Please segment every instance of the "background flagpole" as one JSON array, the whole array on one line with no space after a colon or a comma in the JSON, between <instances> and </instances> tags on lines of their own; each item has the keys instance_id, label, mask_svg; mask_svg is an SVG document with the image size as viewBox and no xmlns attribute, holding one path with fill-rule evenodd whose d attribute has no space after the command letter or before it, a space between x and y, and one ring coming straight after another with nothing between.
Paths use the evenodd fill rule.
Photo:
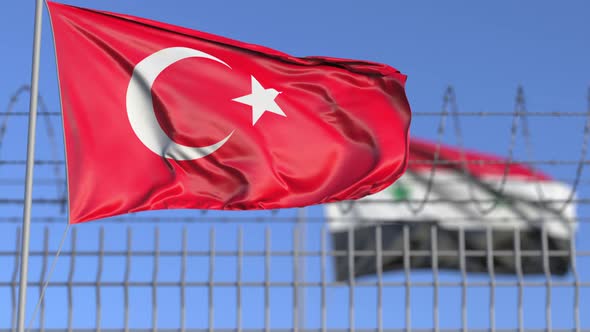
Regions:
<instances>
[{"instance_id":1,"label":"background flagpole","mask_svg":"<svg viewBox=\"0 0 590 332\"><path fill-rule=\"evenodd\" d=\"M25 328L26 298L27 292L28 261L29 255L30 223L32 200L33 174L35 149L35 138L38 96L38 89L40 58L42 15L42 8L43 0L37 0L36 3L34 27L34 36L32 66L29 117L27 155L25 186L25 193L23 217L23 224L20 271L19 300L17 327L17 332L24 332Z\"/></svg>"}]
</instances>

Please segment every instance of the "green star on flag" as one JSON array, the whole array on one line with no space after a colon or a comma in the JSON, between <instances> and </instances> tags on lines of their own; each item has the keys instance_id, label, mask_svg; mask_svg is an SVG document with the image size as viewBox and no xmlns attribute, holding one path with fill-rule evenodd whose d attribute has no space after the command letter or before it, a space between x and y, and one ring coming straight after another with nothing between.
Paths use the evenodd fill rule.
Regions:
<instances>
[{"instance_id":1,"label":"green star on flag","mask_svg":"<svg viewBox=\"0 0 590 332\"><path fill-rule=\"evenodd\" d=\"M397 182L390 188L390 192L392 196L392 198L396 201L408 200L410 195L410 193L409 189L406 185L401 182Z\"/></svg>"}]
</instances>

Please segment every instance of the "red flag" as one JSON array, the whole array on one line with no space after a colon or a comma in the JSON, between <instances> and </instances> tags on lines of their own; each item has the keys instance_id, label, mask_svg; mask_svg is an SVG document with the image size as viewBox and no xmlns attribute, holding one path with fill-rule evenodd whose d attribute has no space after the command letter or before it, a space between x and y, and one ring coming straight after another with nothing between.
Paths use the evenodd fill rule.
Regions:
<instances>
[{"instance_id":1,"label":"red flag","mask_svg":"<svg viewBox=\"0 0 590 332\"><path fill-rule=\"evenodd\" d=\"M410 110L404 91L405 76L387 65L368 62L321 57L298 58L270 49L167 24L129 16L49 3L56 48L65 134L68 175L70 224L137 211L179 208L215 209L233 210L289 208L362 197L385 188L402 175L406 166Z\"/></svg>"}]
</instances>

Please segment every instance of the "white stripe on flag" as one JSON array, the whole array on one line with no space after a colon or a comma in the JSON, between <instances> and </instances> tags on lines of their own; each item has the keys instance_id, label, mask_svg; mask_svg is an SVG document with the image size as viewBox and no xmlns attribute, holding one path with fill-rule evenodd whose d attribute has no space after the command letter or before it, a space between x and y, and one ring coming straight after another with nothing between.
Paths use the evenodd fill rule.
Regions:
<instances>
[{"instance_id":1,"label":"white stripe on flag","mask_svg":"<svg viewBox=\"0 0 590 332\"><path fill-rule=\"evenodd\" d=\"M499 191L502 178L497 176L474 179L467 179L462 173L445 170L437 170L429 197L433 202L425 204L423 209L415 215L403 200L410 199L415 207L426 194L429 172L407 173L394 184L385 190L358 200L349 208L345 207L350 202L327 204L325 208L326 216L329 220L329 227L332 232L340 231L372 222L401 220L408 222L437 221L440 227L451 229L462 227L468 229L481 229L491 225L496 229L512 230L516 227L523 229L532 227L541 228L544 223L549 236L565 239L569 239L577 228L575 205L570 203L560 210L572 191L568 185L555 181L533 181L517 177L509 177L506 181L501 202L490 213L482 214L476 205L478 200L483 208L489 207L496 196L483 188L482 184ZM541 205L540 201L551 201ZM472 188L470 195L470 181Z\"/></svg>"}]
</instances>

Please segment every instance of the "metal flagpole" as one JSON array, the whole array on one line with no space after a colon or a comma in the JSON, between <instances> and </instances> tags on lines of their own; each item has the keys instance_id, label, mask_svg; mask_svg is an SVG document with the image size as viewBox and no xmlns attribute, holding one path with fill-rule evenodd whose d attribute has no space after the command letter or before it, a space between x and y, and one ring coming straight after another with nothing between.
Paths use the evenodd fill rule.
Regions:
<instances>
[{"instance_id":1,"label":"metal flagpole","mask_svg":"<svg viewBox=\"0 0 590 332\"><path fill-rule=\"evenodd\" d=\"M23 216L23 224L20 271L19 300L17 327L17 332L25 332L25 327L26 299L27 291L28 261L29 255L30 224L32 199L33 172L35 149L35 136L37 112L38 91L40 59L42 10L43 0L37 0L36 3L34 27L34 36L32 66L29 117L27 155L25 186L25 194Z\"/></svg>"},{"instance_id":2,"label":"metal flagpole","mask_svg":"<svg viewBox=\"0 0 590 332\"><path fill-rule=\"evenodd\" d=\"M305 207L297 209L297 222L299 229L299 239L298 239L300 251L302 252L306 252L306 239L307 233L306 216L306 208ZM299 289L299 310L298 314L299 322L298 321L299 330L302 331L305 329L306 321L306 313L305 309L306 295L306 290L304 286ZM304 284L306 271L305 270L305 254L299 255L300 263L298 279L298 284Z\"/></svg>"}]
</instances>

